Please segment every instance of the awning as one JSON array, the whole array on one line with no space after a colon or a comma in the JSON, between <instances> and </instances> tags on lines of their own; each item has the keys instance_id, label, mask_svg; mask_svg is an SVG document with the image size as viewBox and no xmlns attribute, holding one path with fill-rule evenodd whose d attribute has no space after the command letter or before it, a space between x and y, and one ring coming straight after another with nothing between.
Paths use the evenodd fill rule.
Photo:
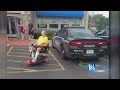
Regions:
<instances>
[{"instance_id":1,"label":"awning","mask_svg":"<svg viewBox=\"0 0 120 90\"><path fill-rule=\"evenodd\" d=\"M82 11L36 11L36 15L39 16L50 16L63 17L83 17L84 16L84 12Z\"/></svg>"}]
</instances>

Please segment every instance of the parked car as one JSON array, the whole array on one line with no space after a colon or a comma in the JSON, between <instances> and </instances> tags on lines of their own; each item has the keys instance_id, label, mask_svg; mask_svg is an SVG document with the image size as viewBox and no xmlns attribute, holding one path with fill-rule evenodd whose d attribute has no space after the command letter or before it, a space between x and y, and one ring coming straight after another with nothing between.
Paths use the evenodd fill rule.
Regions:
<instances>
[{"instance_id":1,"label":"parked car","mask_svg":"<svg viewBox=\"0 0 120 90\"><path fill-rule=\"evenodd\" d=\"M110 42L109 35L109 30L108 29L106 30L100 30L96 32L96 35L104 40L108 41L107 42L107 46L108 48L106 54L109 55Z\"/></svg>"},{"instance_id":2,"label":"parked car","mask_svg":"<svg viewBox=\"0 0 120 90\"><path fill-rule=\"evenodd\" d=\"M107 45L106 40L104 40L100 38L95 36L95 34L94 34L88 29L86 29L82 27L66 27L62 29L61 29L55 33L54 34L53 38L52 39L52 47L58 49L56 50L60 51L60 55L62 59L65 59L66 57L73 58L73 59L76 58L86 58L84 59L91 58L98 58L104 56L107 48Z\"/></svg>"}]
</instances>

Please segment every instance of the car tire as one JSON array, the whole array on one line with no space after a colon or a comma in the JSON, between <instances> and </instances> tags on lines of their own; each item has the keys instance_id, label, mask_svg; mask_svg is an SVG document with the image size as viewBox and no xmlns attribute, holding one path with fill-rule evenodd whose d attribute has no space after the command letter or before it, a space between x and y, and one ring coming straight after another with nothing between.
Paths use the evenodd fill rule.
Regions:
<instances>
[{"instance_id":1,"label":"car tire","mask_svg":"<svg viewBox=\"0 0 120 90\"><path fill-rule=\"evenodd\" d=\"M55 49L53 42L52 40L52 48Z\"/></svg>"},{"instance_id":2,"label":"car tire","mask_svg":"<svg viewBox=\"0 0 120 90\"><path fill-rule=\"evenodd\" d=\"M62 60L66 59L67 58L65 52L64 48L63 47L62 45L61 47L60 54L62 55L60 55Z\"/></svg>"}]
</instances>

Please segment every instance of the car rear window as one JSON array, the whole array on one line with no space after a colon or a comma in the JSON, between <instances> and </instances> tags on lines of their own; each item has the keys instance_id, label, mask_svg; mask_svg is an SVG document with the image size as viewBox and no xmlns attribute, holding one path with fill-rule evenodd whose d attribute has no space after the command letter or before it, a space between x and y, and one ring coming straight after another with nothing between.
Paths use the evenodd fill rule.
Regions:
<instances>
[{"instance_id":1,"label":"car rear window","mask_svg":"<svg viewBox=\"0 0 120 90\"><path fill-rule=\"evenodd\" d=\"M70 30L69 28L70 35L72 38L85 37L91 37L92 38L93 37L94 39L95 35L88 29L84 29L76 28L71 28Z\"/></svg>"}]
</instances>

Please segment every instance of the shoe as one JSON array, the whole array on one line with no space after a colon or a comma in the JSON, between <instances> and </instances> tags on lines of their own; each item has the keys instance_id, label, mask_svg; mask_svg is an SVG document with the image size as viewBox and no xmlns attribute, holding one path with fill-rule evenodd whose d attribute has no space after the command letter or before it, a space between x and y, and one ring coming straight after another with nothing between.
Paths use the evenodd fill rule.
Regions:
<instances>
[{"instance_id":1,"label":"shoe","mask_svg":"<svg viewBox=\"0 0 120 90\"><path fill-rule=\"evenodd\" d=\"M33 59L34 60L31 60L32 63L36 63L37 61Z\"/></svg>"},{"instance_id":2,"label":"shoe","mask_svg":"<svg viewBox=\"0 0 120 90\"><path fill-rule=\"evenodd\" d=\"M29 60L25 63L30 64L32 64L32 62L33 61Z\"/></svg>"}]
</instances>

